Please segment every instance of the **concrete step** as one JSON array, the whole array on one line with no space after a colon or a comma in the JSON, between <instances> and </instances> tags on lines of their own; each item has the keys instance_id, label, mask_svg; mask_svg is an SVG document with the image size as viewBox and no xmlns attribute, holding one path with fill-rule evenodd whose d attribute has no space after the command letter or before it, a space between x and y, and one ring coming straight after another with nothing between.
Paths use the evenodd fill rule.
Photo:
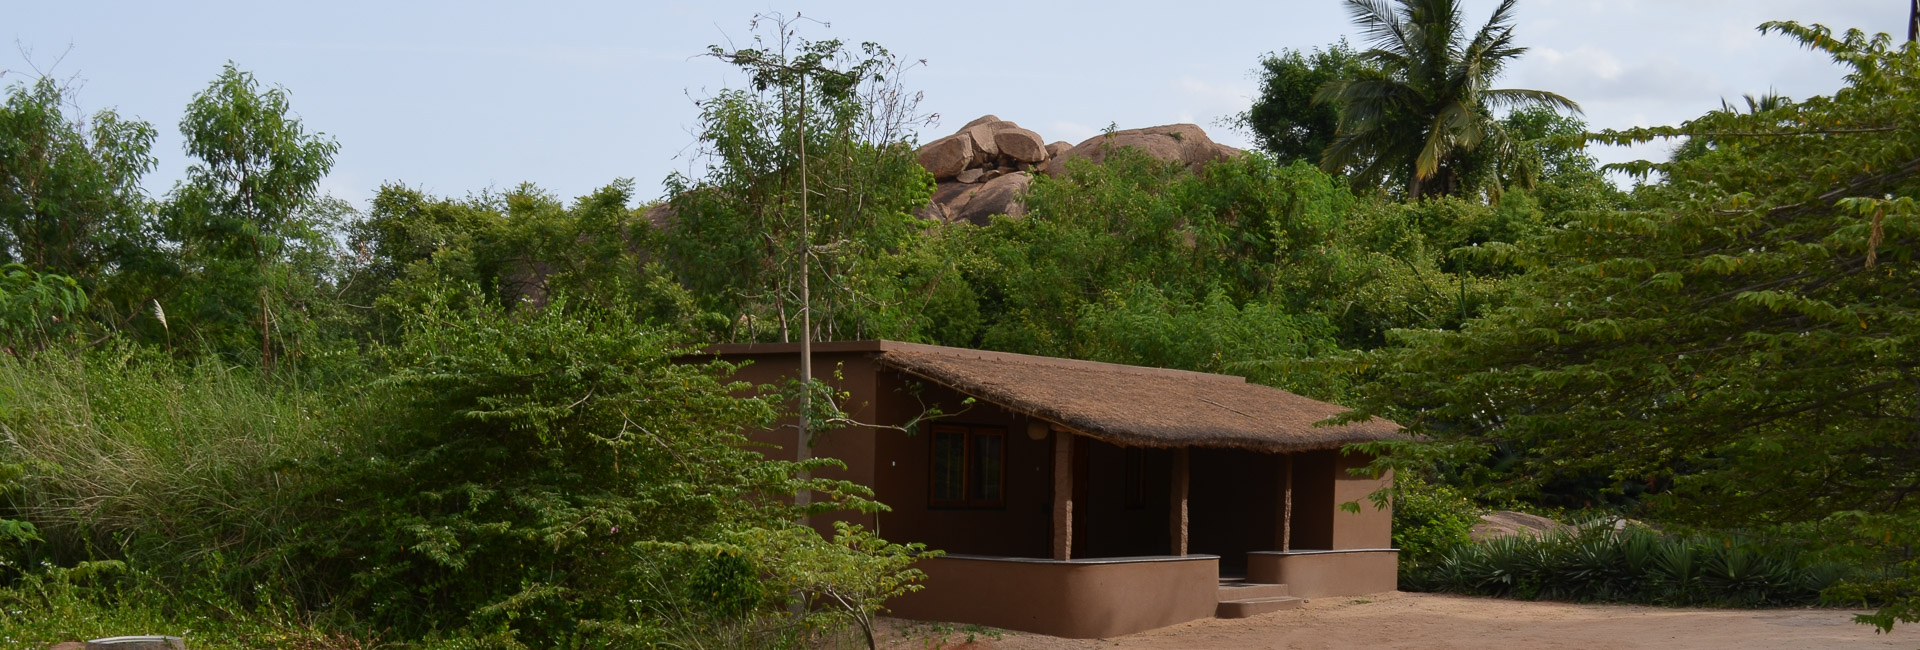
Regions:
<instances>
[{"instance_id":1,"label":"concrete step","mask_svg":"<svg viewBox=\"0 0 1920 650\"><path fill-rule=\"evenodd\" d=\"M1216 618L1244 618L1267 613L1300 607L1304 603L1304 599L1287 596L1277 596L1218 602L1216 609Z\"/></svg>"},{"instance_id":2,"label":"concrete step","mask_svg":"<svg viewBox=\"0 0 1920 650\"><path fill-rule=\"evenodd\" d=\"M1247 583L1239 581L1222 581L1218 590L1218 602L1289 596L1290 592L1286 584L1273 584Z\"/></svg>"}]
</instances>

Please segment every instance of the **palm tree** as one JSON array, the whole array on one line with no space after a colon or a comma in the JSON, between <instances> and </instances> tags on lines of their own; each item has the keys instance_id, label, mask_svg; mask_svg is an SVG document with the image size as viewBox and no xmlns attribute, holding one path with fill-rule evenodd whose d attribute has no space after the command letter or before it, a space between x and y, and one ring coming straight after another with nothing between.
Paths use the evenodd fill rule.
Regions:
<instances>
[{"instance_id":1,"label":"palm tree","mask_svg":"<svg viewBox=\"0 0 1920 650\"><path fill-rule=\"evenodd\" d=\"M1367 68L1354 78L1327 83L1317 94L1316 101L1331 102L1341 110L1339 133L1323 154L1322 167L1331 172L1351 172L1359 182L1404 177L1409 199L1463 191L1465 155L1479 151L1497 160L1509 159L1516 145L1492 114L1497 109L1543 106L1580 112L1577 103L1549 91L1490 88L1505 66L1527 50L1514 45L1511 21L1516 0L1503 0L1484 26L1470 35L1462 29L1458 0L1346 0L1347 7L1372 49L1360 54Z\"/></svg>"}]
</instances>

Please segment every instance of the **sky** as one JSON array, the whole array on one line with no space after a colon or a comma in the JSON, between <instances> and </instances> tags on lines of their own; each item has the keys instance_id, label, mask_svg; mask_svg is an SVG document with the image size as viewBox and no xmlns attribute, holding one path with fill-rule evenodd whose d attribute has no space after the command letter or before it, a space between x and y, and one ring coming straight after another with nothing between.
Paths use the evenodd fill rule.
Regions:
<instances>
[{"instance_id":1,"label":"sky","mask_svg":"<svg viewBox=\"0 0 1920 650\"><path fill-rule=\"evenodd\" d=\"M640 201L655 199L670 172L698 174L696 100L744 82L741 73L703 54L711 44L748 44L754 15L771 12L803 16L802 36L876 42L908 60L925 60L902 79L940 123L921 130L921 142L944 136L984 113L1015 121L1048 139L1079 142L1111 124L1123 129L1184 122L1200 124L1217 141L1245 148L1250 141L1221 122L1248 108L1259 90L1254 70L1266 52L1319 47L1356 34L1340 0L1245 2L1042 2L980 6L897 2L541 2L195 2L187 3L0 0L0 33L16 46L0 53L0 84L27 83L43 72L77 87L76 102L86 113L109 108L156 125L158 166L144 185L158 196L180 179L189 162L176 126L188 102L231 61L266 84L284 87L304 125L339 141L340 151L322 191L363 206L383 184L400 182L433 194L457 196L530 182L563 197L582 196L621 177L635 179ZM1903 35L1909 3L1903 0L1520 0L1515 35L1528 50L1497 85L1555 91L1580 103L1592 129L1679 123L1748 93L1776 92L1798 99L1836 91L1842 72L1823 55L1754 29L1767 20L1792 20ZM1595 149L1602 162L1664 156L1657 147ZM1465 23L1478 26L1497 0L1463 0Z\"/></svg>"}]
</instances>

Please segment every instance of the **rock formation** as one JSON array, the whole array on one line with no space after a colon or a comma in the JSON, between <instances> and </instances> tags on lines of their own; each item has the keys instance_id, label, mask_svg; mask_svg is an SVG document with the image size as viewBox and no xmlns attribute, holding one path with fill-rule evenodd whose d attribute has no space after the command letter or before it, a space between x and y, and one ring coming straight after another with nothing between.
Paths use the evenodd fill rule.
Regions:
<instances>
[{"instance_id":1,"label":"rock formation","mask_svg":"<svg viewBox=\"0 0 1920 650\"><path fill-rule=\"evenodd\" d=\"M1118 131L1089 138L1076 146L1060 140L1049 144L1037 133L990 114L969 122L951 135L931 141L916 151L919 164L933 174L939 185L929 204L915 213L924 218L986 225L992 215L1023 216L1025 192L1035 172L1052 176L1064 173L1067 160L1084 159L1097 164L1118 148L1134 147L1157 159L1183 162L1196 171L1206 164L1240 154L1238 149L1215 143L1197 125L1179 124Z\"/></svg>"},{"instance_id":2,"label":"rock formation","mask_svg":"<svg viewBox=\"0 0 1920 650\"><path fill-rule=\"evenodd\" d=\"M1170 125L1120 131L1091 138L1050 159L1044 171L1050 175L1062 174L1067 161L1080 158L1099 164L1112 151L1127 147L1136 147L1156 159L1186 162L1195 172L1208 163L1226 159L1241 152L1237 149L1215 143L1198 126L1191 124Z\"/></svg>"}]
</instances>

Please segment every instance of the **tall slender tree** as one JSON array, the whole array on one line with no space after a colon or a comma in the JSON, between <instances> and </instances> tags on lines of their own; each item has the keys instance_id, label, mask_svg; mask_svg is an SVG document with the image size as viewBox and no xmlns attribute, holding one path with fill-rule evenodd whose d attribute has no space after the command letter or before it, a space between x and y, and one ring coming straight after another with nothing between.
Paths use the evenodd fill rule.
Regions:
<instances>
[{"instance_id":1,"label":"tall slender tree","mask_svg":"<svg viewBox=\"0 0 1920 650\"><path fill-rule=\"evenodd\" d=\"M273 364L275 320L272 286L276 268L299 238L311 235L310 212L317 204L319 183L330 169L339 144L323 134L309 133L292 111L285 89L261 89L256 79L230 62L207 88L193 98L180 124L188 152L200 160L187 169L187 178L173 190L164 225L167 235L179 244L182 261L195 288L188 296L203 322L237 332L249 321L258 327L259 358L263 366Z\"/></svg>"},{"instance_id":2,"label":"tall slender tree","mask_svg":"<svg viewBox=\"0 0 1920 650\"><path fill-rule=\"evenodd\" d=\"M1512 21L1516 0L1503 0L1483 26L1471 32L1463 29L1459 0L1346 0L1346 5L1371 48L1360 55L1366 64L1354 78L1331 82L1321 88L1316 99L1339 107L1340 131L1323 155L1321 165L1329 171L1354 170L1358 181L1378 181L1404 177L1407 196L1416 198L1468 191L1466 154L1482 152L1497 159L1514 151L1515 143L1493 114L1500 109L1545 106L1579 112L1578 104L1557 94L1540 90L1492 88L1504 68L1527 50L1514 44Z\"/></svg>"}]
</instances>

